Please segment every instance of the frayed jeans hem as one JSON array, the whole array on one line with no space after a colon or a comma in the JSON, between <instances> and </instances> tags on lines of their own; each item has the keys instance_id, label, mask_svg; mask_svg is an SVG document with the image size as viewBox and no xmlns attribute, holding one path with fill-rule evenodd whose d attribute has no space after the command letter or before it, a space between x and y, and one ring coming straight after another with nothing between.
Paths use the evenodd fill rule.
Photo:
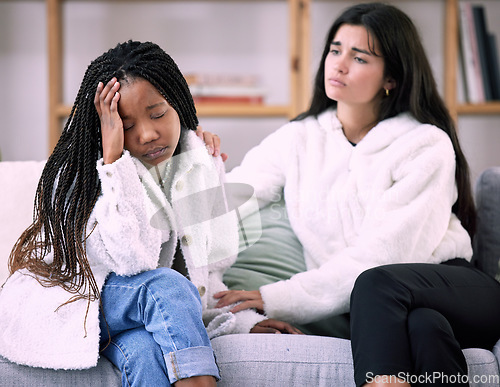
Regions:
<instances>
[{"instance_id":1,"label":"frayed jeans hem","mask_svg":"<svg viewBox=\"0 0 500 387\"><path fill-rule=\"evenodd\" d=\"M199 346L197 347L191 347L168 353L165 357L165 361L167 368L168 376L170 383L174 383L179 380L195 376L200 376L204 375L213 376L218 380L220 380L220 376L219 371L216 365L213 350L209 347Z\"/></svg>"}]
</instances>

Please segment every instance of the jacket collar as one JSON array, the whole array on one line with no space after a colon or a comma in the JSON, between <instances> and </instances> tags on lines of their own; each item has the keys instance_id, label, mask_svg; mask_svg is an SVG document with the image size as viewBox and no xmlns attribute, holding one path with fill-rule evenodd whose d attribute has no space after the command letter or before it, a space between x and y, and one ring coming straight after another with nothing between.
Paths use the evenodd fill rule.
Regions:
<instances>
[{"instance_id":1,"label":"jacket collar","mask_svg":"<svg viewBox=\"0 0 500 387\"><path fill-rule=\"evenodd\" d=\"M211 156L208 153L202 140L191 130L185 130L184 134L181 139L181 143L182 153L173 157L170 161L175 164L174 176L180 176L186 173L197 165L209 165ZM154 167L144 165L139 159L132 157L139 176L141 180L146 179L148 180L153 179L152 175L149 170Z\"/></svg>"},{"instance_id":2,"label":"jacket collar","mask_svg":"<svg viewBox=\"0 0 500 387\"><path fill-rule=\"evenodd\" d=\"M421 125L410 113L406 112L384 120L379 123L369 131L362 141L357 145L356 149L369 153L378 151L386 147L405 134ZM336 109L331 108L318 115L317 120L320 126L327 131L338 131L342 132L342 123L337 119Z\"/></svg>"}]
</instances>

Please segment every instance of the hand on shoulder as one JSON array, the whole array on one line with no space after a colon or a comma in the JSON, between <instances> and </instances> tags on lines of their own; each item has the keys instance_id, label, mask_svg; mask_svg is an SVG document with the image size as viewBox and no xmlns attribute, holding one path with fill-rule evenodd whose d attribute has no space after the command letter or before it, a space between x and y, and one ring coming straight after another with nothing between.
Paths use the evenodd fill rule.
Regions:
<instances>
[{"instance_id":1,"label":"hand on shoulder","mask_svg":"<svg viewBox=\"0 0 500 387\"><path fill-rule=\"evenodd\" d=\"M210 154L216 157L220 155L224 163L228 159L228 155L224 153L220 153L220 140L219 136L210 132L203 130L201 126L198 126L196 132L197 136L201 138L204 142Z\"/></svg>"}]
</instances>

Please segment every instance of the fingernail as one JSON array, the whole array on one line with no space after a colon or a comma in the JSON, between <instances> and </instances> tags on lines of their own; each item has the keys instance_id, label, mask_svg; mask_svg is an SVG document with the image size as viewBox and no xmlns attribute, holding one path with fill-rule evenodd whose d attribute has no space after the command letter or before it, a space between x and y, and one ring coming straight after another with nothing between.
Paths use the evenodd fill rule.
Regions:
<instances>
[{"instance_id":1,"label":"fingernail","mask_svg":"<svg viewBox=\"0 0 500 387\"><path fill-rule=\"evenodd\" d=\"M208 146L207 145L207 149L209 154L213 154L214 151L212 147Z\"/></svg>"}]
</instances>

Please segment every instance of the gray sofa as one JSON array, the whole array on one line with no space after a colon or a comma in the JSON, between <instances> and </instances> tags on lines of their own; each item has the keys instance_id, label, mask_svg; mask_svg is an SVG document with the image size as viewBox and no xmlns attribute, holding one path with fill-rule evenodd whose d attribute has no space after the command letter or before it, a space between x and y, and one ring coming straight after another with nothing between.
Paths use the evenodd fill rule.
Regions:
<instances>
[{"instance_id":1,"label":"gray sofa","mask_svg":"<svg viewBox=\"0 0 500 387\"><path fill-rule=\"evenodd\" d=\"M222 378L219 386L354 386L353 369L349 340L330 337L286 335L224 335L212 340ZM244 286L249 288L288 276L301 269L303 263L296 261L296 255L300 255L300 246L296 240L290 239L291 232L282 208L275 207L269 213L277 216L266 216L263 211L262 224L263 231L262 244L253 245L226 276L227 283L234 288ZM7 258L11 247L23 228L27 226L31 218L33 197L43 162L0 162L0 280L2 284L7 275ZM479 267L493 276L497 276L500 253L500 168L491 168L482 174L476 186L476 191L479 214L479 233L474 246L474 260ZM104 358L100 359L97 367L88 370L74 371L51 370L20 366L0 357L0 386L121 386L120 373ZM471 386L500 386L499 360L500 356L500 342L491 351L475 348L463 350L468 362ZM267 262L256 261L257 269L253 269L250 255L258 253L258 249L268 251ZM270 251L270 244L275 246L278 241L278 248Z\"/></svg>"}]
</instances>

